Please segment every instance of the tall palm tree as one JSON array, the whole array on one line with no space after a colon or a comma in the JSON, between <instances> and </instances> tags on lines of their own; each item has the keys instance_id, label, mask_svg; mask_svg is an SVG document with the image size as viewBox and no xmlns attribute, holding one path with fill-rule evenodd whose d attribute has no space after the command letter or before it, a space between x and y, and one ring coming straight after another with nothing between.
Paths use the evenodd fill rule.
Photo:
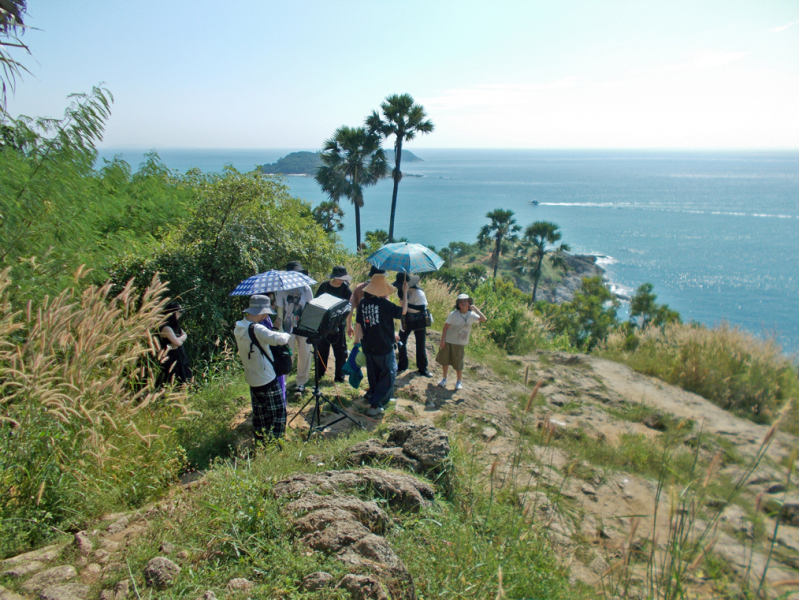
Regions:
<instances>
[{"instance_id":1,"label":"tall palm tree","mask_svg":"<svg viewBox=\"0 0 799 600\"><path fill-rule=\"evenodd\" d=\"M514 212L509 210L496 209L486 214L486 218L490 219L491 223L482 227L478 236L478 242L482 245L486 245L491 242L495 243L490 262L493 269L493 277L496 278L499 260L501 253L508 251L508 244L517 240L517 234L521 228L517 223L514 217Z\"/></svg>"},{"instance_id":2,"label":"tall palm tree","mask_svg":"<svg viewBox=\"0 0 799 600\"><path fill-rule=\"evenodd\" d=\"M569 251L569 246L563 243L556 247L551 246L562 238L557 225L551 222L537 221L526 227L517 255L518 271L528 275L533 282L533 289L531 302L535 303L536 294L544 259L548 257L553 265L557 267L565 267L566 263L562 256L563 252Z\"/></svg>"},{"instance_id":3,"label":"tall palm tree","mask_svg":"<svg viewBox=\"0 0 799 600\"><path fill-rule=\"evenodd\" d=\"M0 0L0 115L5 113L7 86L14 90L17 76L23 71L30 73L20 62L12 58L7 48L17 48L30 54L28 46L21 41L19 37L26 29L22 18L27 15L27 0Z\"/></svg>"},{"instance_id":4,"label":"tall palm tree","mask_svg":"<svg viewBox=\"0 0 799 600\"><path fill-rule=\"evenodd\" d=\"M357 250L361 249L360 209L363 205L363 188L377 183L386 173L388 168L385 153L380 146L381 138L377 133L367 131L364 127L354 128L343 126L336 130L333 136L325 142L321 156L323 165L318 168L315 179L332 200L337 202L343 197L349 198L355 208Z\"/></svg>"},{"instance_id":5,"label":"tall palm tree","mask_svg":"<svg viewBox=\"0 0 799 600\"><path fill-rule=\"evenodd\" d=\"M392 174L394 180L388 237L389 242L394 241L394 230L395 216L399 183L402 177L401 169L402 143L414 139L417 133L427 134L433 131L434 127L433 123L428 119L423 107L415 103L411 95L407 94L388 96L381 105L384 119L375 110L366 120L366 126L372 132L378 133L384 137L395 136L394 148L395 152L395 167Z\"/></svg>"}]
</instances>

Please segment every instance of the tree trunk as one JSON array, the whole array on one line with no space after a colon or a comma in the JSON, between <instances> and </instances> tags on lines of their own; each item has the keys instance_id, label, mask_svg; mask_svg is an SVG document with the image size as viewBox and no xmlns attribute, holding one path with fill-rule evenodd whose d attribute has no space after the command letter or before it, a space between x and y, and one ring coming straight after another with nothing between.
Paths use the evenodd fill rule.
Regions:
<instances>
[{"instance_id":1,"label":"tree trunk","mask_svg":"<svg viewBox=\"0 0 799 600\"><path fill-rule=\"evenodd\" d=\"M405 134L399 131L397 135L397 140L395 144L395 168L393 174L393 180L394 180L390 218L390 222L388 236L388 243L393 243L395 215L398 191L398 187L401 177L401 163L402 141L402 136Z\"/></svg>"},{"instance_id":2,"label":"tree trunk","mask_svg":"<svg viewBox=\"0 0 799 600\"><path fill-rule=\"evenodd\" d=\"M356 249L356 253L361 251L361 237L360 214L360 208L356 202L355 207L355 213L356 235L356 243L357 241Z\"/></svg>"},{"instance_id":3,"label":"tree trunk","mask_svg":"<svg viewBox=\"0 0 799 600\"><path fill-rule=\"evenodd\" d=\"M501 237L496 238L496 243L493 262L494 262L493 269L493 278L496 279L500 254L501 241Z\"/></svg>"},{"instance_id":4,"label":"tree trunk","mask_svg":"<svg viewBox=\"0 0 799 600\"><path fill-rule=\"evenodd\" d=\"M540 278L543 256L539 255L537 264L533 273L534 277L534 287L533 287L531 304L534 304L536 296L538 284Z\"/></svg>"}]
</instances>

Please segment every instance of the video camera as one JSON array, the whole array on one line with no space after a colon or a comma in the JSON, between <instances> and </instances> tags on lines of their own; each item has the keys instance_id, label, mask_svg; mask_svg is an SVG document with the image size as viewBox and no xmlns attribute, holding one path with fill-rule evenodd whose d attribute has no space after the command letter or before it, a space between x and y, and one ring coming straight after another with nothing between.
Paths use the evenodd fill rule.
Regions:
<instances>
[{"instance_id":1,"label":"video camera","mask_svg":"<svg viewBox=\"0 0 799 600\"><path fill-rule=\"evenodd\" d=\"M298 324L293 330L293 334L307 338L312 343L316 343L328 335L337 331L351 311L351 306L348 301L329 294L323 294L307 303L303 310Z\"/></svg>"}]
</instances>

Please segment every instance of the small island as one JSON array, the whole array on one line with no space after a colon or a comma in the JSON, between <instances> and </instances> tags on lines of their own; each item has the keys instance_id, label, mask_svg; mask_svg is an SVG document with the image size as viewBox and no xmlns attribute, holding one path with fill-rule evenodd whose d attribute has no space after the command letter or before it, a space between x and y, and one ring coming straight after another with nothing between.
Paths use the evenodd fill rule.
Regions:
<instances>
[{"instance_id":1,"label":"small island","mask_svg":"<svg viewBox=\"0 0 799 600\"><path fill-rule=\"evenodd\" d=\"M320 152L301 151L297 152L293 152L281 158L274 163L261 165L257 168L261 173L268 174L300 175L311 176L315 175L316 171L321 165ZM403 150L402 155L402 162L423 162L423 159L418 157L408 150ZM386 152L387 159L390 167L394 165L394 150L389 148ZM409 174L403 174L409 176Z\"/></svg>"}]
</instances>

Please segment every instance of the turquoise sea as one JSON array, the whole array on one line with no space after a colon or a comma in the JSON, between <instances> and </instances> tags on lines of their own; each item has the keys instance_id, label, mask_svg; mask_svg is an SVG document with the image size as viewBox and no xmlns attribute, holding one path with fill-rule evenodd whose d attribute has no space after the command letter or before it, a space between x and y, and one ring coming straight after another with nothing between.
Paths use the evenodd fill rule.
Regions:
<instances>
[{"instance_id":1,"label":"turquoise sea","mask_svg":"<svg viewBox=\"0 0 799 600\"><path fill-rule=\"evenodd\" d=\"M774 335L789 353L799 351L799 152L568 151L536 150L427 150L410 147L424 161L404 164L403 172L423 177L405 177L400 185L395 233L416 242L442 247L453 241L474 241L487 212L495 208L513 209L521 226L540 219L556 222L574 252L600 255L608 277L618 291L629 294L642 282L652 282L660 300L680 312L684 319L712 324L725 320L765 337ZM196 150L166 149L157 152L168 167L181 171L197 166L205 171L219 171L226 162L241 170L273 161L295 149L240 150ZM388 227L392 183L387 179L367 191L362 216L363 231ZM292 193L315 204L325 199L312 177L288 177ZM353 249L355 244L354 210L344 205L346 213L343 242ZM103 149L101 158L119 154L135 168L142 160L143 151Z\"/></svg>"}]
</instances>

